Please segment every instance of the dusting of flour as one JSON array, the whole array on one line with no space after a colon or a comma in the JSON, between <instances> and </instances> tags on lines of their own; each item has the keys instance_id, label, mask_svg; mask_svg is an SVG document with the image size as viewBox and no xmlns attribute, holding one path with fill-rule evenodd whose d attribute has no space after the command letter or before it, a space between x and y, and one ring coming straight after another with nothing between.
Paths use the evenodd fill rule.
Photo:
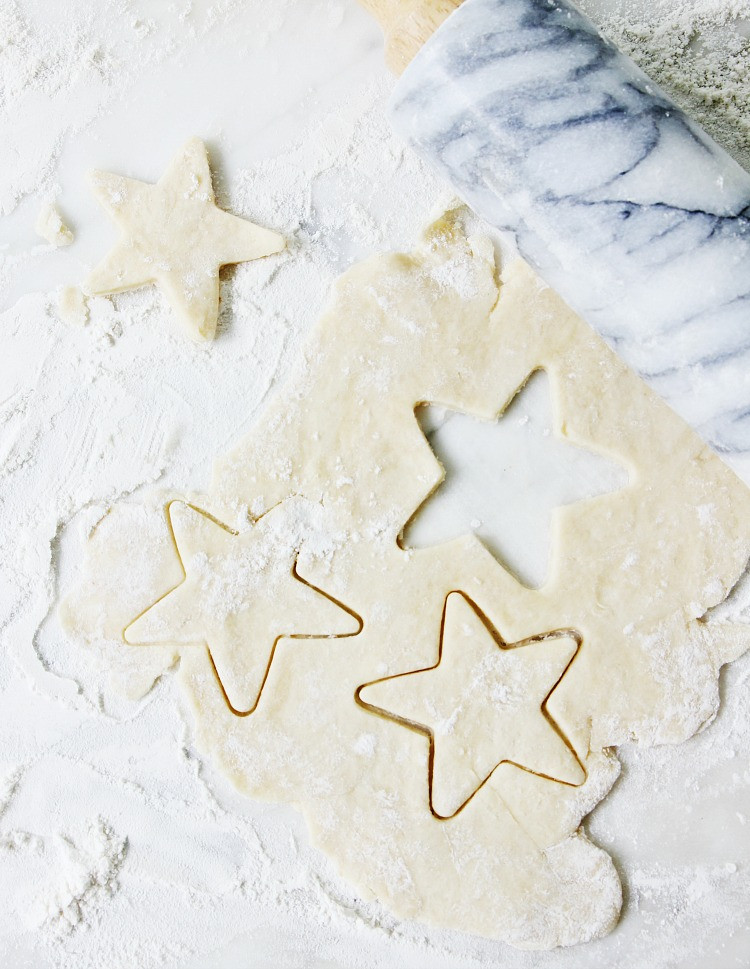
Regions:
<instances>
[{"instance_id":1,"label":"dusting of flour","mask_svg":"<svg viewBox=\"0 0 750 969\"><path fill-rule=\"evenodd\" d=\"M606 3L601 0L579 0L580 7L597 21L603 31L617 46L628 54L725 148L746 168L750 166L750 0L616 0Z\"/></svg>"},{"instance_id":2,"label":"dusting of flour","mask_svg":"<svg viewBox=\"0 0 750 969\"><path fill-rule=\"evenodd\" d=\"M157 969L295 969L480 969L584 969L710 965L735 966L750 946L746 913L750 885L749 810L738 806L750 798L750 662L746 656L723 677L724 706L714 726L678 749L622 750L624 777L588 823L591 836L615 855L629 898L622 925L610 938L572 953L526 954L484 941L401 922L352 894L325 859L308 847L303 823L293 810L243 799L193 753L188 716L169 676L137 703L112 691L105 668L61 634L53 609L74 574L85 537L113 501L155 483L184 492L206 486L212 459L240 437L296 359L296 352L325 303L332 280L353 261L381 249L409 248L446 191L390 133L383 114L391 81L382 69L378 35L354 4L343 0L68 0L0 0L0 127L4 152L0 203L0 297L9 307L0 316L0 894L0 961L5 969ZM87 324L73 327L59 308L63 287L76 285L110 242L78 175L89 165L110 165L136 177L156 179L175 148L193 133L206 137L212 155L219 205L287 234L288 253L225 273L218 340L208 349L184 341L153 288L89 302ZM583 6L742 161L750 159L747 0L583 1ZM53 253L33 233L40 206L58 198L77 229L75 243ZM363 733L356 750L368 757L375 739ZM128 155L130 145L152 137L141 155Z\"/></svg>"}]
</instances>

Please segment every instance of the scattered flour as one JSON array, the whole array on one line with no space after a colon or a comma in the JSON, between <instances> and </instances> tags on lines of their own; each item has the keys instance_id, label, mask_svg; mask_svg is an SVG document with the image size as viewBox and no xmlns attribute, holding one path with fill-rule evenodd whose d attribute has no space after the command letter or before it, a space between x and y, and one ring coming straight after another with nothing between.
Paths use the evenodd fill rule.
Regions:
<instances>
[{"instance_id":1,"label":"scattered flour","mask_svg":"<svg viewBox=\"0 0 750 969\"><path fill-rule=\"evenodd\" d=\"M0 7L0 134L4 148L3 177L0 181L0 214L8 214L28 194L54 185L55 168L68 138L92 123L109 104L135 83L143 71L179 54L219 23L226 23L240 16L242 4L234 0L195 3L188 0L156 4L141 0L98 0L96 6L78 1L54 5L42 0L4 0ZM25 123L31 107L37 124Z\"/></svg>"},{"instance_id":2,"label":"scattered flour","mask_svg":"<svg viewBox=\"0 0 750 969\"><path fill-rule=\"evenodd\" d=\"M579 6L597 21L605 34L619 47L627 53L745 167L750 167L750 0L613 0L607 4L599 0L578 0Z\"/></svg>"},{"instance_id":3,"label":"scattered flour","mask_svg":"<svg viewBox=\"0 0 750 969\"><path fill-rule=\"evenodd\" d=\"M50 856L47 861L51 884L44 885L30 917L38 919L39 928L49 927L57 935L67 935L82 923L95 924L102 908L118 888L117 875L125 859L126 841L120 838L103 819L99 818L90 824L86 832L76 840L57 834L47 846L43 841L41 850Z\"/></svg>"},{"instance_id":4,"label":"scattered flour","mask_svg":"<svg viewBox=\"0 0 750 969\"><path fill-rule=\"evenodd\" d=\"M1 0L0 5L0 132L4 149L0 209L20 239L44 198L55 197L66 152L79 151L81 166L98 163L117 131L138 121L161 132L170 118L151 106L151 96L207 50L219 75L218 50L237 76L250 77L256 60L269 72L262 90L248 81L234 94L208 71L200 79L217 121L214 129L163 133L164 158L191 133L210 136L220 206L286 232L292 244L279 265L249 264L224 275L219 337L208 353L174 333L166 309L153 289L88 301L89 326L65 326L86 321L73 291L57 303L40 269L36 285L0 317L0 708L0 961L5 969L158 969L237 969L243 967L402 969L588 969L651 966L733 965L748 945L747 900L750 890L747 811L736 809L750 793L750 661L741 659L724 676L725 705L713 726L683 747L621 752L625 775L588 824L592 837L614 853L632 898L620 930L592 949L534 955L392 919L375 904L354 897L323 857L308 847L302 821L292 810L245 800L195 757L174 684L166 677L146 699L130 702L112 691L105 671L60 633L53 607L77 565L82 541L113 501L155 483L182 490L204 486L213 457L244 433L268 395L287 373L337 274L370 251L410 246L440 196L449 194L392 135L383 114L390 82L381 70L377 36L352 4L337 0L98 0L51 4L46 0ZM596 0L582 0L582 7L598 9L607 30L741 159L750 163L750 89L746 33L747 0L619 2L605 15ZM0 248L0 293L40 256L30 243ZM91 259L73 195L63 194L80 230L78 244L53 257ZM186 89L198 118L201 108L195 75ZM375 738L362 734L355 753L370 757ZM83 278L85 265L70 263L69 287ZM265 102L284 125L257 118ZM690 843L689 864L679 862L681 842ZM310 61L318 72L297 82ZM249 128L261 146L247 147Z\"/></svg>"}]
</instances>

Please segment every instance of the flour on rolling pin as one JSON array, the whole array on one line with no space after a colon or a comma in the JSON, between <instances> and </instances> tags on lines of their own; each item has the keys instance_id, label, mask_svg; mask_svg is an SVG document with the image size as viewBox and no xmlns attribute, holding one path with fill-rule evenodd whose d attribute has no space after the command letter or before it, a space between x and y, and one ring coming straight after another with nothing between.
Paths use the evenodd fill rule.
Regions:
<instances>
[{"instance_id":1,"label":"flour on rolling pin","mask_svg":"<svg viewBox=\"0 0 750 969\"><path fill-rule=\"evenodd\" d=\"M394 127L449 180L459 194L490 223L515 235L521 253L651 386L750 483L750 175L693 123L636 65L600 36L593 24L565 0L465 0L416 55L396 88L391 106Z\"/></svg>"}]
</instances>

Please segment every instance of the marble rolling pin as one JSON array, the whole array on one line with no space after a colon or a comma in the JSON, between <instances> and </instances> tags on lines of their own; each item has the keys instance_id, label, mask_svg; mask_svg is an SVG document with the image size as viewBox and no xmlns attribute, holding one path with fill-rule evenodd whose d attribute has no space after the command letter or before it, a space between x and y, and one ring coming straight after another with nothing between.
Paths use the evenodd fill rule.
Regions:
<instances>
[{"instance_id":1,"label":"marble rolling pin","mask_svg":"<svg viewBox=\"0 0 750 969\"><path fill-rule=\"evenodd\" d=\"M690 425L750 484L750 176L673 103L638 67L599 34L594 24L565 0L360 0L379 19L386 33L388 63L403 74L391 98L393 127L449 181L464 201L493 226L513 233L522 255Z\"/></svg>"}]
</instances>

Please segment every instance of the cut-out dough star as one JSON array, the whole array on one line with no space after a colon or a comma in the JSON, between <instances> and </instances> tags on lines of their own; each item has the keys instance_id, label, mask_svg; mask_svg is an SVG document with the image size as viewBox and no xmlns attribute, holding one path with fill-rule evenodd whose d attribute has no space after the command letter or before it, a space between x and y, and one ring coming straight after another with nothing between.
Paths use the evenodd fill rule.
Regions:
<instances>
[{"instance_id":1,"label":"cut-out dough star","mask_svg":"<svg viewBox=\"0 0 750 969\"><path fill-rule=\"evenodd\" d=\"M507 762L550 779L572 785L582 784L586 775L578 759L546 709L546 703L578 651L580 641L571 631L559 631L513 644L505 644L498 632L463 593L452 593L446 598L438 663L434 667L390 677L359 687L358 698L369 709L429 735L431 750L430 800L433 812L443 819L454 816L485 782L499 764Z\"/></svg>"},{"instance_id":2,"label":"cut-out dough star","mask_svg":"<svg viewBox=\"0 0 750 969\"><path fill-rule=\"evenodd\" d=\"M156 282L193 339L210 340L214 336L218 320L219 298L219 270L221 266L255 259L281 251L286 246L283 236L223 211L216 206L205 144L194 137L177 154L160 180L152 184L100 171L93 172L90 178L94 195L120 229L121 238L85 281L84 290L89 295L110 294Z\"/></svg>"},{"instance_id":3,"label":"cut-out dough star","mask_svg":"<svg viewBox=\"0 0 750 969\"><path fill-rule=\"evenodd\" d=\"M261 517L248 531L237 534L193 506L176 501L169 504L168 515L185 576L183 582L149 608L126 629L123 637L130 645L152 645L170 643L206 645L229 707L238 715L252 714L258 703L279 638L311 638L346 637L358 634L362 625L354 613L297 576L296 560L304 535L309 502L302 498L290 498Z\"/></svg>"},{"instance_id":4,"label":"cut-out dough star","mask_svg":"<svg viewBox=\"0 0 750 969\"><path fill-rule=\"evenodd\" d=\"M445 471L445 480L418 510L404 532L404 545L423 547L446 541L472 530L497 557L512 568L522 581L534 586L542 585L548 569L550 525L554 508L622 488L627 484L627 471L608 458L559 438L552 430L553 419L548 378L544 372L536 372L529 380L498 421L487 421L457 412L448 412L444 419L435 424L435 408L424 408L419 415L421 426Z\"/></svg>"}]
</instances>

